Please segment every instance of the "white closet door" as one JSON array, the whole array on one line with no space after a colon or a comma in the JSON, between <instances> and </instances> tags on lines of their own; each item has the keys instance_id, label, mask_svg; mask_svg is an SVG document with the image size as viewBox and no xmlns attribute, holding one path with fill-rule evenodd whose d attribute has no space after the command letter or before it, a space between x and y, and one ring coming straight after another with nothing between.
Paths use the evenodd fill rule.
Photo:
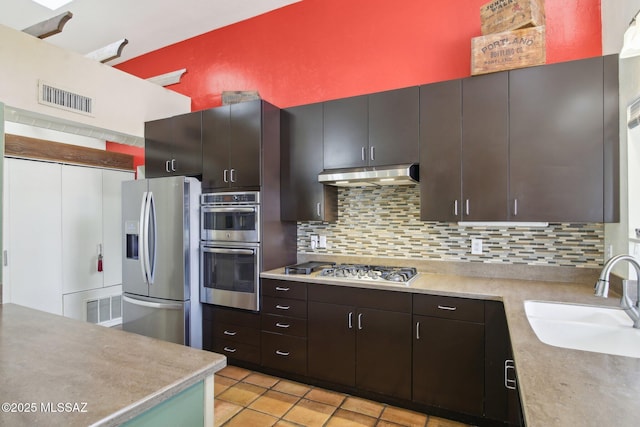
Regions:
<instances>
[{"instance_id":1,"label":"white closet door","mask_svg":"<svg viewBox=\"0 0 640 427\"><path fill-rule=\"evenodd\" d=\"M2 206L2 225L3 229L2 238L2 246L3 252L2 259L3 265L2 274L2 283L4 284L2 288L2 302L7 303L11 302L9 279L9 266L4 264L4 263L8 261L9 235L10 231L9 222L9 213L8 209L9 203L9 195L8 188L10 163L7 159L3 159L3 183ZM0 127L3 125L0 121Z\"/></svg>"},{"instance_id":2,"label":"white closet door","mask_svg":"<svg viewBox=\"0 0 640 427\"><path fill-rule=\"evenodd\" d=\"M123 242L122 219L121 182L134 179L134 173L128 172L109 170L103 170L103 200L102 204L103 214L103 227L104 257L103 261L104 271L104 287L122 284L122 260Z\"/></svg>"},{"instance_id":3,"label":"white closet door","mask_svg":"<svg viewBox=\"0 0 640 427\"><path fill-rule=\"evenodd\" d=\"M92 168L63 165L62 170L62 263L63 293L83 291L102 287L103 279L103 273L98 271L98 261L99 249L102 243L102 170Z\"/></svg>"},{"instance_id":4,"label":"white closet door","mask_svg":"<svg viewBox=\"0 0 640 427\"><path fill-rule=\"evenodd\" d=\"M6 230L10 228L6 250L8 251L8 283L11 302L33 308L57 314L62 314L62 260L60 248L61 234L61 168L59 164L13 159L4 159L9 166L8 182L4 183L8 194L8 222Z\"/></svg>"}]
</instances>

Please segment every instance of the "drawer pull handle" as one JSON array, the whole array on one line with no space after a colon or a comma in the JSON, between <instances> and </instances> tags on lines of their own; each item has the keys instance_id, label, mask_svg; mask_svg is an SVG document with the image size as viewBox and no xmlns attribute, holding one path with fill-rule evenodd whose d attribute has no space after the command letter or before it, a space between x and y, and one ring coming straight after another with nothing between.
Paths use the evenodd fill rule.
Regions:
<instances>
[{"instance_id":1,"label":"drawer pull handle","mask_svg":"<svg viewBox=\"0 0 640 427\"><path fill-rule=\"evenodd\" d=\"M238 333L234 331L230 331L226 330L225 329L224 334L230 336L234 336Z\"/></svg>"},{"instance_id":2,"label":"drawer pull handle","mask_svg":"<svg viewBox=\"0 0 640 427\"><path fill-rule=\"evenodd\" d=\"M234 348L224 347L224 351L231 353L234 353L238 350Z\"/></svg>"},{"instance_id":3,"label":"drawer pull handle","mask_svg":"<svg viewBox=\"0 0 640 427\"><path fill-rule=\"evenodd\" d=\"M514 377L514 379L509 378L509 370L513 370L515 374L515 368L514 361L509 359L507 359L506 361L505 359L504 378L504 384L506 388L512 390L516 390L517 385L517 381Z\"/></svg>"},{"instance_id":4,"label":"drawer pull handle","mask_svg":"<svg viewBox=\"0 0 640 427\"><path fill-rule=\"evenodd\" d=\"M278 322L277 324L276 322L276 326L280 328L288 328L291 326L288 324L283 324Z\"/></svg>"},{"instance_id":5,"label":"drawer pull handle","mask_svg":"<svg viewBox=\"0 0 640 427\"><path fill-rule=\"evenodd\" d=\"M276 291L281 291L286 292L290 290L290 288L286 287L275 287Z\"/></svg>"},{"instance_id":6,"label":"drawer pull handle","mask_svg":"<svg viewBox=\"0 0 640 427\"><path fill-rule=\"evenodd\" d=\"M438 305L438 309L443 310L454 311L458 308L456 307L446 306Z\"/></svg>"},{"instance_id":7,"label":"drawer pull handle","mask_svg":"<svg viewBox=\"0 0 640 427\"><path fill-rule=\"evenodd\" d=\"M285 352L278 350L276 350L275 353L280 356L289 356L290 352Z\"/></svg>"},{"instance_id":8,"label":"drawer pull handle","mask_svg":"<svg viewBox=\"0 0 640 427\"><path fill-rule=\"evenodd\" d=\"M289 310L290 308L290 306L276 305L276 308L282 310Z\"/></svg>"}]
</instances>

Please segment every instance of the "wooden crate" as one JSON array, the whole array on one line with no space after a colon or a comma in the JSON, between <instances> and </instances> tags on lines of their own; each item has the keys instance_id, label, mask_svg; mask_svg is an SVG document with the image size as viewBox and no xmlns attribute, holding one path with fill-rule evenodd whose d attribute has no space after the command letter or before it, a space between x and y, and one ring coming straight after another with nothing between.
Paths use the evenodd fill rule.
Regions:
<instances>
[{"instance_id":1,"label":"wooden crate","mask_svg":"<svg viewBox=\"0 0 640 427\"><path fill-rule=\"evenodd\" d=\"M541 26L493 34L472 38L471 74L476 75L542 64L546 63L545 27Z\"/></svg>"},{"instance_id":2,"label":"wooden crate","mask_svg":"<svg viewBox=\"0 0 640 427\"><path fill-rule=\"evenodd\" d=\"M544 0L493 0L480 7L481 27L481 33L485 35L497 33L530 27L545 25Z\"/></svg>"}]
</instances>

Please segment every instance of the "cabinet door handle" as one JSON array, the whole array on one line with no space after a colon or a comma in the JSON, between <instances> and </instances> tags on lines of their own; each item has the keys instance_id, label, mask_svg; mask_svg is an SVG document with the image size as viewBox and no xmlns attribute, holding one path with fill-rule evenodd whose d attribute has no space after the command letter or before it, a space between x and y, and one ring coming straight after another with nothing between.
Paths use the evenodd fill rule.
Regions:
<instances>
[{"instance_id":1,"label":"cabinet door handle","mask_svg":"<svg viewBox=\"0 0 640 427\"><path fill-rule=\"evenodd\" d=\"M286 292L290 290L290 288L286 287L276 287L275 290L277 291L281 291Z\"/></svg>"},{"instance_id":2,"label":"cabinet door handle","mask_svg":"<svg viewBox=\"0 0 640 427\"><path fill-rule=\"evenodd\" d=\"M175 163L176 161L177 160L173 159L171 161L171 171L174 172L176 171Z\"/></svg>"},{"instance_id":3,"label":"cabinet door handle","mask_svg":"<svg viewBox=\"0 0 640 427\"><path fill-rule=\"evenodd\" d=\"M226 168L223 173L223 179L225 183L226 183L230 182L228 180L228 171Z\"/></svg>"},{"instance_id":4,"label":"cabinet door handle","mask_svg":"<svg viewBox=\"0 0 640 427\"><path fill-rule=\"evenodd\" d=\"M168 174L170 171L170 160L167 160L165 163L165 170Z\"/></svg>"},{"instance_id":5,"label":"cabinet door handle","mask_svg":"<svg viewBox=\"0 0 640 427\"><path fill-rule=\"evenodd\" d=\"M448 306L438 305L437 308L441 310L455 311L458 308L456 307Z\"/></svg>"},{"instance_id":6,"label":"cabinet door handle","mask_svg":"<svg viewBox=\"0 0 640 427\"><path fill-rule=\"evenodd\" d=\"M416 339L419 340L420 338L420 322L416 322Z\"/></svg>"},{"instance_id":7,"label":"cabinet door handle","mask_svg":"<svg viewBox=\"0 0 640 427\"><path fill-rule=\"evenodd\" d=\"M348 328L351 329L353 328L353 324L352 320L353 316L353 312L349 312L348 317Z\"/></svg>"},{"instance_id":8,"label":"cabinet door handle","mask_svg":"<svg viewBox=\"0 0 640 427\"><path fill-rule=\"evenodd\" d=\"M518 214L518 199L516 199L518 198L514 199L514 216L517 216Z\"/></svg>"},{"instance_id":9,"label":"cabinet door handle","mask_svg":"<svg viewBox=\"0 0 640 427\"><path fill-rule=\"evenodd\" d=\"M466 199L465 202L465 207L466 215L469 216L470 214L470 204L469 199Z\"/></svg>"},{"instance_id":10,"label":"cabinet door handle","mask_svg":"<svg viewBox=\"0 0 640 427\"><path fill-rule=\"evenodd\" d=\"M316 208L317 206L317 216L320 217L321 217L321 203L318 202Z\"/></svg>"},{"instance_id":11,"label":"cabinet door handle","mask_svg":"<svg viewBox=\"0 0 640 427\"><path fill-rule=\"evenodd\" d=\"M514 361L510 359L506 359L505 362L504 367L505 365L504 372L504 382L505 388L509 389L510 390L516 390L517 384L517 382L515 378L511 379L509 378L508 374L510 370L513 370L515 374L515 368Z\"/></svg>"},{"instance_id":12,"label":"cabinet door handle","mask_svg":"<svg viewBox=\"0 0 640 427\"><path fill-rule=\"evenodd\" d=\"M280 323L279 322L275 324L275 326L281 328L285 328L285 329L290 327L290 324L286 324Z\"/></svg>"},{"instance_id":13,"label":"cabinet door handle","mask_svg":"<svg viewBox=\"0 0 640 427\"><path fill-rule=\"evenodd\" d=\"M234 336L238 333L235 331L231 331L225 330L223 333L226 335L230 336Z\"/></svg>"},{"instance_id":14,"label":"cabinet door handle","mask_svg":"<svg viewBox=\"0 0 640 427\"><path fill-rule=\"evenodd\" d=\"M362 324L362 315L364 314L360 313L358 315L358 329L361 330L363 329Z\"/></svg>"},{"instance_id":15,"label":"cabinet door handle","mask_svg":"<svg viewBox=\"0 0 640 427\"><path fill-rule=\"evenodd\" d=\"M235 353L237 350L238 349L228 347L224 347L224 351L231 353Z\"/></svg>"},{"instance_id":16,"label":"cabinet door handle","mask_svg":"<svg viewBox=\"0 0 640 427\"><path fill-rule=\"evenodd\" d=\"M278 350L276 350L275 353L280 356L289 356L290 352L286 352Z\"/></svg>"},{"instance_id":17,"label":"cabinet door handle","mask_svg":"<svg viewBox=\"0 0 640 427\"><path fill-rule=\"evenodd\" d=\"M458 217L458 201L457 198L454 202L454 216Z\"/></svg>"},{"instance_id":18,"label":"cabinet door handle","mask_svg":"<svg viewBox=\"0 0 640 427\"><path fill-rule=\"evenodd\" d=\"M234 183L236 182L235 175L235 169L231 169L230 172L230 180L233 184Z\"/></svg>"},{"instance_id":19,"label":"cabinet door handle","mask_svg":"<svg viewBox=\"0 0 640 427\"><path fill-rule=\"evenodd\" d=\"M376 147L372 146L370 148L370 158L371 160L375 160L375 148Z\"/></svg>"},{"instance_id":20,"label":"cabinet door handle","mask_svg":"<svg viewBox=\"0 0 640 427\"><path fill-rule=\"evenodd\" d=\"M289 310L290 308L290 306L276 305L275 309L285 310Z\"/></svg>"},{"instance_id":21,"label":"cabinet door handle","mask_svg":"<svg viewBox=\"0 0 640 427\"><path fill-rule=\"evenodd\" d=\"M361 157L362 161L366 161L366 156L365 151L366 153L366 147L362 146L364 147L361 147Z\"/></svg>"}]
</instances>

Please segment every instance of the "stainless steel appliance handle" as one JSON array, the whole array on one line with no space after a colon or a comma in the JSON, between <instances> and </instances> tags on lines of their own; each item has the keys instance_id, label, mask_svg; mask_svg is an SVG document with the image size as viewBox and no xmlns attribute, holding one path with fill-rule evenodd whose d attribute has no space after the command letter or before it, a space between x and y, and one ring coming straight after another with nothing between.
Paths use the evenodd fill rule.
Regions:
<instances>
[{"instance_id":1,"label":"stainless steel appliance handle","mask_svg":"<svg viewBox=\"0 0 640 427\"><path fill-rule=\"evenodd\" d=\"M256 212L256 207L215 207L205 206L202 208L204 213L223 213L232 212L247 213L251 213Z\"/></svg>"},{"instance_id":2,"label":"stainless steel appliance handle","mask_svg":"<svg viewBox=\"0 0 640 427\"><path fill-rule=\"evenodd\" d=\"M132 304L145 307L162 309L177 310L183 310L183 304L179 303L159 303L141 300L130 298L123 294L123 301Z\"/></svg>"},{"instance_id":3,"label":"stainless steel appliance handle","mask_svg":"<svg viewBox=\"0 0 640 427\"><path fill-rule=\"evenodd\" d=\"M146 216L145 216L147 201L148 192L144 192L142 198L140 210L139 227L139 234L138 238L139 242L139 251L140 257L139 261L144 282L148 284L148 276L147 271L145 267L145 232L145 222Z\"/></svg>"},{"instance_id":4,"label":"stainless steel appliance handle","mask_svg":"<svg viewBox=\"0 0 640 427\"><path fill-rule=\"evenodd\" d=\"M255 250L251 249L244 249L222 248L216 248L204 247L201 249L205 252L209 253L230 254L253 255L255 254Z\"/></svg>"},{"instance_id":5,"label":"stainless steel appliance handle","mask_svg":"<svg viewBox=\"0 0 640 427\"><path fill-rule=\"evenodd\" d=\"M155 205L155 200L152 192L149 192L147 204L147 238L150 232L153 237L153 248L146 244L147 254L145 259L149 278L149 283L150 285L154 283L156 267L157 251L157 221ZM153 254L153 260L151 260L151 254ZM151 226L151 220L153 220L153 224Z\"/></svg>"}]
</instances>

